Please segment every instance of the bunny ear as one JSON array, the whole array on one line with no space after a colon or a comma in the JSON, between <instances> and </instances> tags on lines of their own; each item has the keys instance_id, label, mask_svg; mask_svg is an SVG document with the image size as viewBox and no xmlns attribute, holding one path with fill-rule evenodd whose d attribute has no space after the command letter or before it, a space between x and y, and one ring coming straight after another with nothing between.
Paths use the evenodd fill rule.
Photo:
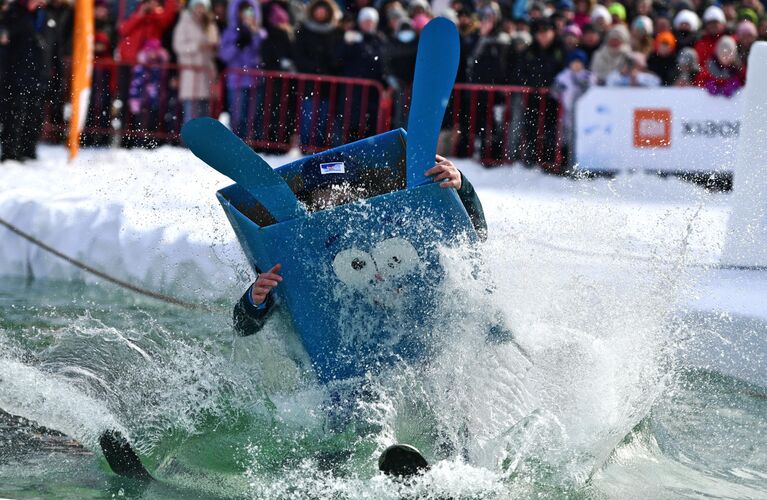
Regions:
<instances>
[{"instance_id":1,"label":"bunny ear","mask_svg":"<svg viewBox=\"0 0 767 500\"><path fill-rule=\"evenodd\" d=\"M196 156L215 169L230 178L247 191L279 222L305 216L307 212L283 178L277 173L253 150L220 122L211 118L199 118L188 122L182 129L181 135L185 143Z\"/></svg>"},{"instance_id":2,"label":"bunny ear","mask_svg":"<svg viewBox=\"0 0 767 500\"><path fill-rule=\"evenodd\" d=\"M411 188L426 182L425 171L434 166L439 133L446 109L454 84L460 57L459 35L456 26L448 19L439 17L429 22L421 33L418 48L407 132L408 132L406 157L407 167L407 187Z\"/></svg>"}]
</instances>

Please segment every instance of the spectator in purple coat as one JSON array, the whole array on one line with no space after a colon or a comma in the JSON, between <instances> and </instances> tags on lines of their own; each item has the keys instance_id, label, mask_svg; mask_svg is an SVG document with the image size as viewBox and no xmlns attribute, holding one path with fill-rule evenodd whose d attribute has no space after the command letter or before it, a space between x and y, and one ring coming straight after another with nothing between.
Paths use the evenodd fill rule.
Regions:
<instances>
[{"instance_id":1,"label":"spectator in purple coat","mask_svg":"<svg viewBox=\"0 0 767 500\"><path fill-rule=\"evenodd\" d=\"M263 89L259 78L246 72L259 68L261 63L261 45L267 34L261 29L261 18L260 5L254 0L240 0L229 3L229 24L222 37L219 52L220 59L226 64L226 68L229 72L226 79L231 129L240 137L245 138L249 135L247 130L249 119L257 115L260 101L258 91Z\"/></svg>"}]
</instances>

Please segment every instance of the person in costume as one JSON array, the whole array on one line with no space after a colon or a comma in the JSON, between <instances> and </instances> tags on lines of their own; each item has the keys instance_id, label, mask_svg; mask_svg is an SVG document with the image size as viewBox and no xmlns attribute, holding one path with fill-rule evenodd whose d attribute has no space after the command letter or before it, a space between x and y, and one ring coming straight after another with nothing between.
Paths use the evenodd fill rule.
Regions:
<instances>
[{"instance_id":1,"label":"person in costume","mask_svg":"<svg viewBox=\"0 0 767 500\"><path fill-rule=\"evenodd\" d=\"M280 275L281 263L264 272L259 272L257 279L246 291L234 308L233 314L234 326L236 333L241 336L248 336L257 333L264 325L274 307L274 300L271 292L283 280ZM430 176L444 188L455 188L460 199L464 206L479 237L483 242L487 237L487 226L480 201L473 186L454 165L451 161L436 155L437 164L425 173ZM329 201L325 200L323 208L328 208L327 204L338 204L338 200Z\"/></svg>"},{"instance_id":2,"label":"person in costume","mask_svg":"<svg viewBox=\"0 0 767 500\"><path fill-rule=\"evenodd\" d=\"M256 280L248 289L234 308L233 315L235 332L242 337L255 334L264 326L275 306L272 290L283 280L280 274L282 267L280 263L265 272L260 272ZM424 173L445 188L454 188L468 214L480 240L484 241L487 237L487 226L480 201L472 185L454 165L451 161L436 155L436 165ZM379 469L387 475L402 477L415 475L429 468L427 461L415 447L407 444L398 443L390 446L379 457ZM332 186L314 194L307 204L315 209L324 209L356 200L361 194L351 195L349 190L334 190ZM337 415L333 415L334 420L342 424L349 416L342 411ZM337 398L339 393L331 392L331 399ZM365 390L361 388L360 393L364 394ZM498 337L497 332L490 334Z\"/></svg>"}]
</instances>

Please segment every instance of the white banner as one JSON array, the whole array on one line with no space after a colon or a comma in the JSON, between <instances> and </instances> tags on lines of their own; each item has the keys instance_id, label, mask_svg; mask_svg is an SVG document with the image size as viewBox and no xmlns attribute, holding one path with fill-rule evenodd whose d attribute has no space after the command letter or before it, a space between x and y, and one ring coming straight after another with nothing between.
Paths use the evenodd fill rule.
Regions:
<instances>
[{"instance_id":1,"label":"white banner","mask_svg":"<svg viewBox=\"0 0 767 500\"><path fill-rule=\"evenodd\" d=\"M701 88L661 88L649 89L593 87L576 104L576 157L579 170L600 171L622 171L634 169L670 172L697 172L732 171L735 163L735 146L740 133L741 103L740 95L730 98L710 95Z\"/></svg>"}]
</instances>

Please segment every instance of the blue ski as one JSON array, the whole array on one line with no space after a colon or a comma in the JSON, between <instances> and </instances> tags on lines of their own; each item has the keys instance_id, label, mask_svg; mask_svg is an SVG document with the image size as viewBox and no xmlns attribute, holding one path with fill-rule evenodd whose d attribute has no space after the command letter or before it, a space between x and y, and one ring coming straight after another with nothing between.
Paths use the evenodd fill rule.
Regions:
<instances>
[{"instance_id":1,"label":"blue ski","mask_svg":"<svg viewBox=\"0 0 767 500\"><path fill-rule=\"evenodd\" d=\"M434 161L440 129L455 80L460 56L459 36L455 25L446 18L435 18L423 29L419 43L407 130L408 135L406 156L407 174L407 187L412 188L429 181L424 176L426 170L434 166Z\"/></svg>"},{"instance_id":2,"label":"blue ski","mask_svg":"<svg viewBox=\"0 0 767 500\"><path fill-rule=\"evenodd\" d=\"M283 178L243 141L216 119L209 118L197 118L185 124L181 133L183 140L195 155L216 170L230 178L247 191L279 222L306 216L307 212Z\"/></svg>"}]
</instances>

